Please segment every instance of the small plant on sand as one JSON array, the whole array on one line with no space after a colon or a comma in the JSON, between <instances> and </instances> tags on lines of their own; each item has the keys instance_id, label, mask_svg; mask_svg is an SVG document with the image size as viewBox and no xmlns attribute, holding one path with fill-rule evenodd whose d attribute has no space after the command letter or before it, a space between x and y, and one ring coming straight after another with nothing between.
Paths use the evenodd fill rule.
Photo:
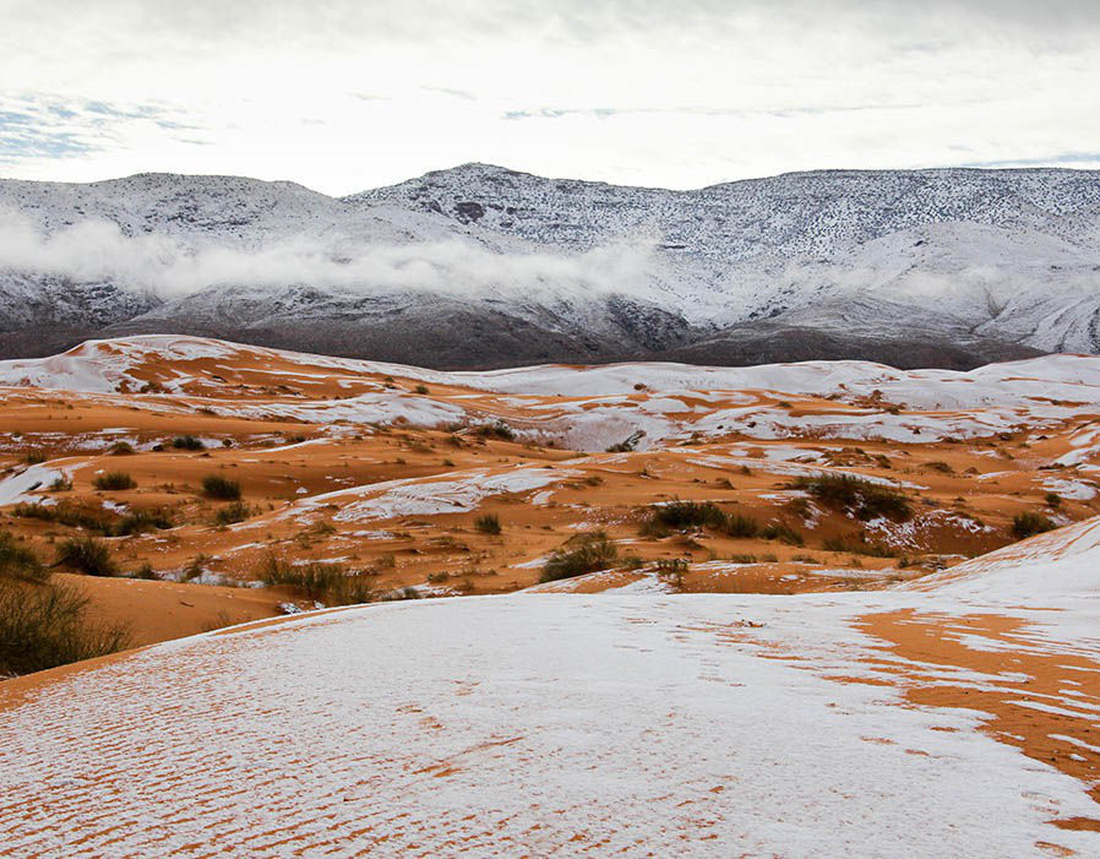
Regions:
<instances>
[{"instance_id":1,"label":"small plant on sand","mask_svg":"<svg viewBox=\"0 0 1100 859\"><path fill-rule=\"evenodd\" d=\"M127 575L130 578L145 580L157 580L158 577L152 565L148 562L143 562L138 568Z\"/></svg>"},{"instance_id":2,"label":"small plant on sand","mask_svg":"<svg viewBox=\"0 0 1100 859\"><path fill-rule=\"evenodd\" d=\"M727 519L726 514L713 503L675 500L652 508L641 529L643 536L663 537L674 531L679 532L707 527L719 530L725 526Z\"/></svg>"},{"instance_id":3,"label":"small plant on sand","mask_svg":"<svg viewBox=\"0 0 1100 859\"><path fill-rule=\"evenodd\" d=\"M128 629L120 625L100 625L89 620L84 613L88 600L73 587L49 583L32 585L0 580L0 677L29 673L115 652L129 645Z\"/></svg>"},{"instance_id":4,"label":"small plant on sand","mask_svg":"<svg viewBox=\"0 0 1100 859\"><path fill-rule=\"evenodd\" d=\"M160 509L154 510L139 510L130 512L125 515L114 525L109 528L107 532L109 536L127 536L148 531L169 529L173 527L174 523L170 517Z\"/></svg>"},{"instance_id":5,"label":"small plant on sand","mask_svg":"<svg viewBox=\"0 0 1100 859\"><path fill-rule=\"evenodd\" d=\"M202 482L203 493L206 497L218 500L232 501L240 499L241 495L240 484L236 481L230 480L219 475L207 475Z\"/></svg>"},{"instance_id":6,"label":"small plant on sand","mask_svg":"<svg viewBox=\"0 0 1100 859\"><path fill-rule=\"evenodd\" d=\"M100 540L90 537L68 539L61 543L58 550L57 563L74 568L87 575L108 577L116 574L116 567L106 544Z\"/></svg>"},{"instance_id":7,"label":"small plant on sand","mask_svg":"<svg viewBox=\"0 0 1100 859\"><path fill-rule=\"evenodd\" d=\"M1013 520L1012 533L1018 539L1023 539L1041 533L1052 530L1057 526L1045 515L1029 511L1015 515Z\"/></svg>"},{"instance_id":8,"label":"small plant on sand","mask_svg":"<svg viewBox=\"0 0 1100 859\"><path fill-rule=\"evenodd\" d=\"M622 441L611 445L606 448L606 452L615 453L631 452L636 450L638 444L645 435L644 431L638 430Z\"/></svg>"},{"instance_id":9,"label":"small plant on sand","mask_svg":"<svg viewBox=\"0 0 1100 859\"><path fill-rule=\"evenodd\" d=\"M508 424L501 420L497 420L489 423L485 423L478 426L474 429L475 434L482 438L493 438L506 441L515 441L515 432Z\"/></svg>"},{"instance_id":10,"label":"small plant on sand","mask_svg":"<svg viewBox=\"0 0 1100 859\"><path fill-rule=\"evenodd\" d=\"M475 518L474 525L477 531L491 535L499 535L502 530L501 524L499 518L496 514L486 514Z\"/></svg>"},{"instance_id":11,"label":"small plant on sand","mask_svg":"<svg viewBox=\"0 0 1100 859\"><path fill-rule=\"evenodd\" d=\"M761 530L760 535L767 540L775 540L784 543L788 545L800 547L804 545L804 538L800 533L784 523L771 523Z\"/></svg>"},{"instance_id":12,"label":"small plant on sand","mask_svg":"<svg viewBox=\"0 0 1100 859\"><path fill-rule=\"evenodd\" d=\"M858 518L864 521L880 517L901 521L908 520L912 514L910 505L904 494L895 488L848 475L824 474L816 476L800 478L794 482L794 487L808 492L824 505L837 509L851 512Z\"/></svg>"},{"instance_id":13,"label":"small plant on sand","mask_svg":"<svg viewBox=\"0 0 1100 859\"><path fill-rule=\"evenodd\" d=\"M666 559L657 560L657 573L658 577L667 581L677 589L682 588L684 575L687 571L689 566L688 560L683 558Z\"/></svg>"},{"instance_id":14,"label":"small plant on sand","mask_svg":"<svg viewBox=\"0 0 1100 859\"><path fill-rule=\"evenodd\" d=\"M111 445L107 452L109 455L118 456L132 455L135 453L134 449L130 443L124 440L120 440Z\"/></svg>"},{"instance_id":15,"label":"small plant on sand","mask_svg":"<svg viewBox=\"0 0 1100 859\"><path fill-rule=\"evenodd\" d=\"M303 564L294 564L273 555L268 555L261 570L261 581L270 586L286 586L303 591L308 599L319 600L347 574L341 565L311 562Z\"/></svg>"},{"instance_id":16,"label":"small plant on sand","mask_svg":"<svg viewBox=\"0 0 1100 859\"><path fill-rule=\"evenodd\" d=\"M216 511L214 518L214 523L215 527L226 527L231 524L238 523L247 520L251 513L249 506L242 501L236 500Z\"/></svg>"},{"instance_id":17,"label":"small plant on sand","mask_svg":"<svg viewBox=\"0 0 1100 859\"><path fill-rule=\"evenodd\" d=\"M183 450L190 450L192 451L204 449L205 445L200 439L190 435L178 436L173 439L171 444L173 448Z\"/></svg>"},{"instance_id":18,"label":"small plant on sand","mask_svg":"<svg viewBox=\"0 0 1100 859\"><path fill-rule=\"evenodd\" d=\"M93 485L95 489L103 491L122 491L134 489L137 484L129 473L118 471L113 472L108 472L96 476L93 481Z\"/></svg>"},{"instance_id":19,"label":"small plant on sand","mask_svg":"<svg viewBox=\"0 0 1100 859\"><path fill-rule=\"evenodd\" d=\"M750 539L758 536L760 528L756 520L750 517L739 514L732 514L728 516L722 531L729 537Z\"/></svg>"},{"instance_id":20,"label":"small plant on sand","mask_svg":"<svg viewBox=\"0 0 1100 859\"><path fill-rule=\"evenodd\" d=\"M544 564L540 582L548 582L577 576L605 569L613 565L618 557L618 548L603 530L589 533L575 535L560 548L554 551Z\"/></svg>"},{"instance_id":21,"label":"small plant on sand","mask_svg":"<svg viewBox=\"0 0 1100 859\"><path fill-rule=\"evenodd\" d=\"M864 534L858 533L845 536L837 536L826 538L823 542L823 547L826 551L883 558L896 557L899 552L883 544L869 542Z\"/></svg>"},{"instance_id":22,"label":"small plant on sand","mask_svg":"<svg viewBox=\"0 0 1100 859\"><path fill-rule=\"evenodd\" d=\"M49 578L49 572L40 561L32 550L19 544L10 532L0 532L0 579L18 580L29 582L42 582Z\"/></svg>"}]
</instances>

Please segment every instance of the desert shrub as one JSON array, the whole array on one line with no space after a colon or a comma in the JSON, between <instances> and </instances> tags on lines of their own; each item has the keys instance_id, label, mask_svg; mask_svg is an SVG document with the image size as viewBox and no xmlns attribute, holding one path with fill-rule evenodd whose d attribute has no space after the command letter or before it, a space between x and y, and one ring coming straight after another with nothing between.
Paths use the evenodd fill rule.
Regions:
<instances>
[{"instance_id":1,"label":"desert shrub","mask_svg":"<svg viewBox=\"0 0 1100 859\"><path fill-rule=\"evenodd\" d=\"M47 456L44 451L37 450L30 451L23 456L23 461L29 465L33 465L40 464L47 461Z\"/></svg>"},{"instance_id":2,"label":"desert shrub","mask_svg":"<svg viewBox=\"0 0 1100 859\"><path fill-rule=\"evenodd\" d=\"M383 594L379 597L383 601L397 601L419 599L422 595L413 587L408 586L394 589Z\"/></svg>"},{"instance_id":3,"label":"desert shrub","mask_svg":"<svg viewBox=\"0 0 1100 859\"><path fill-rule=\"evenodd\" d=\"M236 481L230 480L219 475L208 475L203 478L202 485L203 494L211 499L232 501L240 499L241 495L240 484Z\"/></svg>"},{"instance_id":4,"label":"desert shrub","mask_svg":"<svg viewBox=\"0 0 1100 859\"><path fill-rule=\"evenodd\" d=\"M425 395L429 394L429 389L426 385L422 384L417 384L414 389L417 394Z\"/></svg>"},{"instance_id":5,"label":"desert shrub","mask_svg":"<svg viewBox=\"0 0 1100 859\"><path fill-rule=\"evenodd\" d=\"M759 535L760 528L757 522L750 517L739 514L731 514L727 518L724 526L722 530L728 536L735 538L753 538Z\"/></svg>"},{"instance_id":6,"label":"desert shrub","mask_svg":"<svg viewBox=\"0 0 1100 859\"><path fill-rule=\"evenodd\" d=\"M930 461L925 464L927 468L946 474L954 474L954 468L948 463L944 461Z\"/></svg>"},{"instance_id":7,"label":"desert shrub","mask_svg":"<svg viewBox=\"0 0 1100 859\"><path fill-rule=\"evenodd\" d=\"M157 580L158 577L152 565L148 562L143 562L136 570L128 574L128 578L132 578L146 580Z\"/></svg>"},{"instance_id":8,"label":"desert shrub","mask_svg":"<svg viewBox=\"0 0 1100 859\"><path fill-rule=\"evenodd\" d=\"M474 524L475 528L480 532L492 535L499 535L502 530L499 518L496 514L486 514L476 518Z\"/></svg>"},{"instance_id":9,"label":"desert shrub","mask_svg":"<svg viewBox=\"0 0 1100 859\"><path fill-rule=\"evenodd\" d=\"M184 450L201 450L205 447L203 442L199 439L190 435L178 436L173 439L171 444L173 448Z\"/></svg>"},{"instance_id":10,"label":"desert shrub","mask_svg":"<svg viewBox=\"0 0 1100 859\"><path fill-rule=\"evenodd\" d=\"M89 622L84 614L88 600L71 586L50 584L32 586L0 581L0 676L24 674L115 652L128 646L129 636L125 626L101 625Z\"/></svg>"},{"instance_id":11,"label":"desert shrub","mask_svg":"<svg viewBox=\"0 0 1100 859\"><path fill-rule=\"evenodd\" d=\"M328 606L347 605L356 605L375 601L376 595L367 576L359 574L344 575L333 582L324 593L323 600Z\"/></svg>"},{"instance_id":12,"label":"desert shrub","mask_svg":"<svg viewBox=\"0 0 1100 859\"><path fill-rule=\"evenodd\" d=\"M880 543L872 543L867 541L865 536L861 534L841 536L826 538L823 542L823 548L827 551L884 558L895 557L899 555L897 551Z\"/></svg>"},{"instance_id":13,"label":"desert shrub","mask_svg":"<svg viewBox=\"0 0 1100 859\"><path fill-rule=\"evenodd\" d=\"M1012 533L1018 539L1024 539L1033 535L1052 530L1056 527L1050 519L1041 514L1030 511L1026 511L1015 516L1013 520Z\"/></svg>"},{"instance_id":14,"label":"desert shrub","mask_svg":"<svg viewBox=\"0 0 1100 859\"><path fill-rule=\"evenodd\" d=\"M573 577L605 569L613 564L618 556L618 550L614 542L602 531L576 535L566 542L563 547L554 551L544 564L540 582L546 582Z\"/></svg>"},{"instance_id":15,"label":"desert shrub","mask_svg":"<svg viewBox=\"0 0 1100 859\"><path fill-rule=\"evenodd\" d=\"M261 580L268 585L284 585L302 591L307 598L319 601L331 590L340 586L340 580L347 577L346 571L341 565L312 562L303 564L294 564L280 559L270 554L265 560L261 573Z\"/></svg>"},{"instance_id":16,"label":"desert shrub","mask_svg":"<svg viewBox=\"0 0 1100 859\"><path fill-rule=\"evenodd\" d=\"M134 489L137 484L129 473L118 471L113 472L108 472L96 476L93 481L93 485L97 490L110 491L121 491Z\"/></svg>"},{"instance_id":17,"label":"desert shrub","mask_svg":"<svg viewBox=\"0 0 1100 859\"><path fill-rule=\"evenodd\" d=\"M210 556L204 553L199 553L181 570L180 581L189 582L202 577L206 570L206 565L213 560Z\"/></svg>"},{"instance_id":18,"label":"desert shrub","mask_svg":"<svg viewBox=\"0 0 1100 859\"><path fill-rule=\"evenodd\" d=\"M683 575L687 572L689 565L688 561L683 558L675 558L671 559L659 559L656 564L658 576L671 582L674 587L678 588L682 587L683 581Z\"/></svg>"},{"instance_id":19,"label":"desert shrub","mask_svg":"<svg viewBox=\"0 0 1100 859\"><path fill-rule=\"evenodd\" d=\"M639 430L633 433L626 439L620 442L611 445L606 448L606 452L612 453L629 452L636 450L638 444L645 435L644 431Z\"/></svg>"},{"instance_id":20,"label":"desert shrub","mask_svg":"<svg viewBox=\"0 0 1100 859\"><path fill-rule=\"evenodd\" d=\"M66 503L61 503L49 506L37 503L22 503L15 506L12 510L13 515L25 518L31 518L76 528L92 531L105 536L125 536L150 530L171 528L175 524L162 510L148 511L135 511L127 514L116 521L102 510L90 510Z\"/></svg>"},{"instance_id":21,"label":"desert shrub","mask_svg":"<svg viewBox=\"0 0 1100 859\"><path fill-rule=\"evenodd\" d=\"M72 481L63 475L54 479L49 486L49 490L53 492L71 491L73 487Z\"/></svg>"},{"instance_id":22,"label":"desert shrub","mask_svg":"<svg viewBox=\"0 0 1100 859\"><path fill-rule=\"evenodd\" d=\"M214 523L215 527L224 527L229 525L247 520L251 513L250 507L239 499L217 510L214 516Z\"/></svg>"},{"instance_id":23,"label":"desert shrub","mask_svg":"<svg viewBox=\"0 0 1100 859\"><path fill-rule=\"evenodd\" d=\"M70 538L61 543L58 550L57 563L72 567L87 575L100 576L114 576L117 570L108 547L101 541L91 536L82 538Z\"/></svg>"},{"instance_id":24,"label":"desert shrub","mask_svg":"<svg viewBox=\"0 0 1100 859\"><path fill-rule=\"evenodd\" d=\"M38 503L21 503L14 506L11 511L14 516L33 519L96 531L102 533L107 533L110 528L110 519L101 511L91 511L66 503L61 503L54 505L46 505Z\"/></svg>"},{"instance_id":25,"label":"desert shrub","mask_svg":"<svg viewBox=\"0 0 1100 859\"><path fill-rule=\"evenodd\" d=\"M804 545L804 538L800 533L784 523L773 523L766 526L761 532L761 536L767 540L776 540L789 545L800 547Z\"/></svg>"},{"instance_id":26,"label":"desert shrub","mask_svg":"<svg viewBox=\"0 0 1100 859\"><path fill-rule=\"evenodd\" d=\"M135 451L131 444L123 439L114 443L108 450L108 455L116 456L133 455Z\"/></svg>"},{"instance_id":27,"label":"desert shrub","mask_svg":"<svg viewBox=\"0 0 1100 859\"><path fill-rule=\"evenodd\" d=\"M0 579L19 580L39 583L49 579L49 572L40 561L32 550L24 546L19 545L11 533L6 531L0 533Z\"/></svg>"},{"instance_id":28,"label":"desert shrub","mask_svg":"<svg viewBox=\"0 0 1100 859\"><path fill-rule=\"evenodd\" d=\"M1047 492L1045 496L1045 501L1048 506L1056 509L1061 507L1062 503L1062 499L1056 492Z\"/></svg>"},{"instance_id":29,"label":"desert shrub","mask_svg":"<svg viewBox=\"0 0 1100 859\"><path fill-rule=\"evenodd\" d=\"M109 528L108 535L113 536L126 536L158 529L162 530L171 528L175 525L170 517L160 509L149 511L133 511L126 514L115 524Z\"/></svg>"},{"instance_id":30,"label":"desert shrub","mask_svg":"<svg viewBox=\"0 0 1100 859\"><path fill-rule=\"evenodd\" d=\"M671 532L706 527L717 529L723 528L727 520L726 514L711 502L695 502L676 499L669 503L653 507L642 527L642 534L648 536L664 536Z\"/></svg>"},{"instance_id":31,"label":"desert shrub","mask_svg":"<svg viewBox=\"0 0 1100 859\"><path fill-rule=\"evenodd\" d=\"M482 424L477 426L474 430L475 434L482 438L494 438L507 441L513 441L515 438L515 432L508 424L500 420Z\"/></svg>"},{"instance_id":32,"label":"desert shrub","mask_svg":"<svg viewBox=\"0 0 1100 859\"><path fill-rule=\"evenodd\" d=\"M795 481L795 486L808 492L822 503L835 509L852 510L860 520L868 520L882 516L897 521L904 521L910 518L912 513L908 500L900 490L848 475L820 475L812 477L803 477Z\"/></svg>"}]
</instances>

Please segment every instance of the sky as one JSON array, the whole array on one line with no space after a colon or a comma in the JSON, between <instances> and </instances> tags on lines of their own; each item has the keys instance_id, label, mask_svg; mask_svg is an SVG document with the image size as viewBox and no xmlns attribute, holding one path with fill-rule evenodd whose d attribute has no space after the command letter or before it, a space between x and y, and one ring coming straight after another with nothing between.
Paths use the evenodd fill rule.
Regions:
<instances>
[{"instance_id":1,"label":"sky","mask_svg":"<svg viewBox=\"0 0 1100 859\"><path fill-rule=\"evenodd\" d=\"M473 160L540 174L679 189L809 169L1031 165L1100 168L1100 3L1095 0L862 0L353 0L193 0L177 4L151 0L0 0L0 177L87 182L150 171L226 174L295 181L330 195L349 194Z\"/></svg>"}]
</instances>

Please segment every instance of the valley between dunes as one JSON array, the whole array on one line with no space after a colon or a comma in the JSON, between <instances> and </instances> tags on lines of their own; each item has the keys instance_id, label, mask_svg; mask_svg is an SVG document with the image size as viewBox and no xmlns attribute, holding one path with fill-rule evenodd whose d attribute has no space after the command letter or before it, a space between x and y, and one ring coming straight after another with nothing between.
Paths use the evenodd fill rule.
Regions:
<instances>
[{"instance_id":1,"label":"valley between dunes","mask_svg":"<svg viewBox=\"0 0 1100 859\"><path fill-rule=\"evenodd\" d=\"M856 361L727 368L648 363L451 373L246 346L200 338L157 335L88 342L56 357L0 362L0 530L55 568L51 578L86 595L89 622L126 624L134 649L0 682L0 842L17 856L410 855L855 855L1084 856L1100 852L1100 357L1055 355L961 372L902 370ZM84 575L59 548L88 533L105 546L115 575ZM556 578L546 573L580 547L603 555Z\"/></svg>"}]
</instances>

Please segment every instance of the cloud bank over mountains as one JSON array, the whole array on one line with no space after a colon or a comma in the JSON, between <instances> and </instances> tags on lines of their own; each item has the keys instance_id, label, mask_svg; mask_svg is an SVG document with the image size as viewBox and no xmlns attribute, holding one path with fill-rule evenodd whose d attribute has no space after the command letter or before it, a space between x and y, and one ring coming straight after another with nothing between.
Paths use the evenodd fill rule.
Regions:
<instances>
[{"instance_id":1,"label":"cloud bank over mountains","mask_svg":"<svg viewBox=\"0 0 1100 859\"><path fill-rule=\"evenodd\" d=\"M553 295L588 299L604 294L628 293L651 277L657 265L654 240L621 241L580 253L528 250L504 253L461 238L403 244L368 244L345 237L298 236L250 250L210 242L190 245L167 235L125 235L117 223L93 218L47 233L24 214L0 210L0 270L35 273L80 282L109 281L130 289L143 290L163 299L174 299L217 286L275 286L298 285L369 293L415 290L472 298L503 294L513 300L535 292L542 301Z\"/></svg>"}]
</instances>

